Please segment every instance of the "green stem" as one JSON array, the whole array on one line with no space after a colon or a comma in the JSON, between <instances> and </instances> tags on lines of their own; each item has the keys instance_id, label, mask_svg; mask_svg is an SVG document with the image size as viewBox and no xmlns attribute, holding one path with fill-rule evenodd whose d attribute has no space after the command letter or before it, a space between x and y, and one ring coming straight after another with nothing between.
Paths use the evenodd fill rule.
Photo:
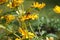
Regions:
<instances>
[{"instance_id":1,"label":"green stem","mask_svg":"<svg viewBox=\"0 0 60 40\"><path fill-rule=\"evenodd\" d=\"M38 25L39 35L40 33L40 28L39 23L40 21L38 17Z\"/></svg>"},{"instance_id":2,"label":"green stem","mask_svg":"<svg viewBox=\"0 0 60 40\"><path fill-rule=\"evenodd\" d=\"M32 32L34 33L34 30L33 30L31 25L29 21L29 25Z\"/></svg>"},{"instance_id":3,"label":"green stem","mask_svg":"<svg viewBox=\"0 0 60 40\"><path fill-rule=\"evenodd\" d=\"M28 29L25 22L22 22L22 28L25 28L27 31L26 30L28 37L29 38ZM31 39L27 39L29 40Z\"/></svg>"},{"instance_id":4,"label":"green stem","mask_svg":"<svg viewBox=\"0 0 60 40\"><path fill-rule=\"evenodd\" d=\"M31 31L36 35L34 36L38 37L34 31L32 28L30 21L29 24ZM39 40L38 38L36 39Z\"/></svg>"},{"instance_id":5,"label":"green stem","mask_svg":"<svg viewBox=\"0 0 60 40\"><path fill-rule=\"evenodd\" d=\"M8 31L12 33L14 33L12 34L21 39L20 36L19 36L11 31L12 30L6 29Z\"/></svg>"},{"instance_id":6,"label":"green stem","mask_svg":"<svg viewBox=\"0 0 60 40\"><path fill-rule=\"evenodd\" d=\"M15 36L21 39L20 36L16 35L18 34L13 33Z\"/></svg>"}]
</instances>

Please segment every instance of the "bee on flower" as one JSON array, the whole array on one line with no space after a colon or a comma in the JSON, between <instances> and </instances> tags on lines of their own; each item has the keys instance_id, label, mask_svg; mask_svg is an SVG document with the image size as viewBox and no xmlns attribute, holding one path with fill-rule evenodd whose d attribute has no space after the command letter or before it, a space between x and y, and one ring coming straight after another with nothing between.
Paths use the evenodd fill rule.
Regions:
<instances>
[{"instance_id":1,"label":"bee on flower","mask_svg":"<svg viewBox=\"0 0 60 40\"><path fill-rule=\"evenodd\" d=\"M8 2L8 0L0 0L0 4L2 4L6 2Z\"/></svg>"},{"instance_id":2,"label":"bee on flower","mask_svg":"<svg viewBox=\"0 0 60 40\"><path fill-rule=\"evenodd\" d=\"M26 30L22 28L19 28L18 32L19 30L19 33L23 34L22 35L22 39L25 39L30 38L31 39L35 37L34 33L30 32L29 32Z\"/></svg>"},{"instance_id":3,"label":"bee on flower","mask_svg":"<svg viewBox=\"0 0 60 40\"><path fill-rule=\"evenodd\" d=\"M7 7L11 8L15 8L22 4L24 1L25 0L14 0L8 4L7 3Z\"/></svg>"},{"instance_id":4,"label":"bee on flower","mask_svg":"<svg viewBox=\"0 0 60 40\"><path fill-rule=\"evenodd\" d=\"M56 5L53 9L53 11L59 14L60 12L60 6Z\"/></svg>"},{"instance_id":5,"label":"bee on flower","mask_svg":"<svg viewBox=\"0 0 60 40\"><path fill-rule=\"evenodd\" d=\"M5 15L5 17L3 18L5 18L7 23L8 23L14 20L15 18L15 16L13 15Z\"/></svg>"},{"instance_id":6,"label":"bee on flower","mask_svg":"<svg viewBox=\"0 0 60 40\"><path fill-rule=\"evenodd\" d=\"M34 8L42 9L43 8L47 5L46 4L42 2L40 5L38 2L34 2L32 6Z\"/></svg>"}]
</instances>

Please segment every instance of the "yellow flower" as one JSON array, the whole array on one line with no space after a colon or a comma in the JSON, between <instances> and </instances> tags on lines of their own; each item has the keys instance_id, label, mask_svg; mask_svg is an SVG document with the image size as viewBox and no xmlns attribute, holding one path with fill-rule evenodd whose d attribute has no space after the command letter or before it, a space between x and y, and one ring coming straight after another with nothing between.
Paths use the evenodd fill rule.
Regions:
<instances>
[{"instance_id":1,"label":"yellow flower","mask_svg":"<svg viewBox=\"0 0 60 40\"><path fill-rule=\"evenodd\" d=\"M50 40L54 40L54 37L50 37Z\"/></svg>"},{"instance_id":2,"label":"yellow flower","mask_svg":"<svg viewBox=\"0 0 60 40\"><path fill-rule=\"evenodd\" d=\"M49 40L48 36L47 38L46 36L46 40Z\"/></svg>"},{"instance_id":3,"label":"yellow flower","mask_svg":"<svg viewBox=\"0 0 60 40\"><path fill-rule=\"evenodd\" d=\"M26 15L25 15L23 16L22 16L20 20L23 21L27 20L26 19Z\"/></svg>"},{"instance_id":4,"label":"yellow flower","mask_svg":"<svg viewBox=\"0 0 60 40\"><path fill-rule=\"evenodd\" d=\"M14 40L22 40L18 38L17 38Z\"/></svg>"},{"instance_id":5,"label":"yellow flower","mask_svg":"<svg viewBox=\"0 0 60 40\"><path fill-rule=\"evenodd\" d=\"M21 17L21 21L23 21L31 19L31 15L25 15Z\"/></svg>"},{"instance_id":6,"label":"yellow flower","mask_svg":"<svg viewBox=\"0 0 60 40\"><path fill-rule=\"evenodd\" d=\"M22 39L28 38L32 38L36 36L32 33L27 31L27 30L21 28L20 27L18 31L20 31L18 32L22 34Z\"/></svg>"},{"instance_id":7,"label":"yellow flower","mask_svg":"<svg viewBox=\"0 0 60 40\"><path fill-rule=\"evenodd\" d=\"M56 5L53 9L54 12L59 13L60 13L60 6Z\"/></svg>"},{"instance_id":8,"label":"yellow flower","mask_svg":"<svg viewBox=\"0 0 60 40\"><path fill-rule=\"evenodd\" d=\"M0 0L0 4L2 4L6 2L8 2L8 0Z\"/></svg>"},{"instance_id":9,"label":"yellow flower","mask_svg":"<svg viewBox=\"0 0 60 40\"><path fill-rule=\"evenodd\" d=\"M46 37L46 40L54 40L54 37L48 37L50 38Z\"/></svg>"},{"instance_id":10,"label":"yellow flower","mask_svg":"<svg viewBox=\"0 0 60 40\"><path fill-rule=\"evenodd\" d=\"M33 14L31 18L33 20L38 19L38 15L37 14Z\"/></svg>"},{"instance_id":11,"label":"yellow flower","mask_svg":"<svg viewBox=\"0 0 60 40\"><path fill-rule=\"evenodd\" d=\"M41 8L45 7L46 4L42 2L42 4L37 3L39 2L34 2L32 6L34 8L43 9Z\"/></svg>"},{"instance_id":12,"label":"yellow flower","mask_svg":"<svg viewBox=\"0 0 60 40\"><path fill-rule=\"evenodd\" d=\"M25 15L21 17L21 21L30 20L28 19L34 20L38 18L38 15L37 14L33 14L31 15L30 13L29 15Z\"/></svg>"},{"instance_id":13,"label":"yellow flower","mask_svg":"<svg viewBox=\"0 0 60 40\"><path fill-rule=\"evenodd\" d=\"M6 15L5 18L7 22L10 22L14 20L15 18L15 16L11 15Z\"/></svg>"},{"instance_id":14,"label":"yellow flower","mask_svg":"<svg viewBox=\"0 0 60 40\"><path fill-rule=\"evenodd\" d=\"M29 32L28 31L29 37L29 38L33 38L35 35L33 33Z\"/></svg>"},{"instance_id":15,"label":"yellow flower","mask_svg":"<svg viewBox=\"0 0 60 40\"><path fill-rule=\"evenodd\" d=\"M13 2L10 2L7 6L10 8L14 8L20 5L25 1L23 0L13 0Z\"/></svg>"}]
</instances>

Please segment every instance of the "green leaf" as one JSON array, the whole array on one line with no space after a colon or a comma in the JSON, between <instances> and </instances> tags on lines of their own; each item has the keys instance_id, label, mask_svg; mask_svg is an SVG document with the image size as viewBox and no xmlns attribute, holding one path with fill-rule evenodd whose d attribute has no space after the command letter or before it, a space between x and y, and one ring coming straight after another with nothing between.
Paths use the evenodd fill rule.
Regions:
<instances>
[{"instance_id":1,"label":"green leaf","mask_svg":"<svg viewBox=\"0 0 60 40\"><path fill-rule=\"evenodd\" d=\"M43 40L43 38L41 37L37 37L37 36L31 40Z\"/></svg>"},{"instance_id":2,"label":"green leaf","mask_svg":"<svg viewBox=\"0 0 60 40\"><path fill-rule=\"evenodd\" d=\"M54 34L50 34L46 35L49 37L53 37L58 38L58 36Z\"/></svg>"},{"instance_id":3,"label":"green leaf","mask_svg":"<svg viewBox=\"0 0 60 40\"><path fill-rule=\"evenodd\" d=\"M4 35L5 37L5 33L0 33L0 40Z\"/></svg>"}]
</instances>

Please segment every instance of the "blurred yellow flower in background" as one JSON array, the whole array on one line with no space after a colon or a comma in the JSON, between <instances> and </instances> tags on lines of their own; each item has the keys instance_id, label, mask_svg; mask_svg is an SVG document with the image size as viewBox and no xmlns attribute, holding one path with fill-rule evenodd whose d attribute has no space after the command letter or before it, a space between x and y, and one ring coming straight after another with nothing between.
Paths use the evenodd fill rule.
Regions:
<instances>
[{"instance_id":1,"label":"blurred yellow flower in background","mask_svg":"<svg viewBox=\"0 0 60 40\"><path fill-rule=\"evenodd\" d=\"M5 18L8 23L14 20L15 18L15 16L13 15L6 15Z\"/></svg>"},{"instance_id":2,"label":"blurred yellow flower in background","mask_svg":"<svg viewBox=\"0 0 60 40\"><path fill-rule=\"evenodd\" d=\"M22 34L22 39L31 38L35 37L36 36L32 33L27 31L27 30L21 28L20 27L18 31L20 31L18 32Z\"/></svg>"},{"instance_id":3,"label":"blurred yellow flower in background","mask_svg":"<svg viewBox=\"0 0 60 40\"><path fill-rule=\"evenodd\" d=\"M44 8L46 4L42 2L40 5L38 2L34 2L32 6L33 8L37 8L40 9Z\"/></svg>"},{"instance_id":4,"label":"blurred yellow flower in background","mask_svg":"<svg viewBox=\"0 0 60 40\"><path fill-rule=\"evenodd\" d=\"M18 38L17 38L14 40L22 40Z\"/></svg>"},{"instance_id":5,"label":"blurred yellow flower in background","mask_svg":"<svg viewBox=\"0 0 60 40\"><path fill-rule=\"evenodd\" d=\"M28 14L30 15L25 15L21 17L21 21L29 20L29 19L33 20L38 19L38 14L31 14L33 15Z\"/></svg>"},{"instance_id":6,"label":"blurred yellow flower in background","mask_svg":"<svg viewBox=\"0 0 60 40\"><path fill-rule=\"evenodd\" d=\"M23 0L13 0L13 2L10 2L7 6L7 7L12 8L14 8L20 5L25 1Z\"/></svg>"},{"instance_id":7,"label":"blurred yellow flower in background","mask_svg":"<svg viewBox=\"0 0 60 40\"><path fill-rule=\"evenodd\" d=\"M46 40L54 40L54 37L46 37Z\"/></svg>"},{"instance_id":8,"label":"blurred yellow flower in background","mask_svg":"<svg viewBox=\"0 0 60 40\"><path fill-rule=\"evenodd\" d=\"M8 0L0 0L0 4L2 4L6 2L8 2Z\"/></svg>"},{"instance_id":9,"label":"blurred yellow flower in background","mask_svg":"<svg viewBox=\"0 0 60 40\"><path fill-rule=\"evenodd\" d=\"M60 6L56 5L53 9L54 12L59 13L60 13Z\"/></svg>"}]
</instances>

